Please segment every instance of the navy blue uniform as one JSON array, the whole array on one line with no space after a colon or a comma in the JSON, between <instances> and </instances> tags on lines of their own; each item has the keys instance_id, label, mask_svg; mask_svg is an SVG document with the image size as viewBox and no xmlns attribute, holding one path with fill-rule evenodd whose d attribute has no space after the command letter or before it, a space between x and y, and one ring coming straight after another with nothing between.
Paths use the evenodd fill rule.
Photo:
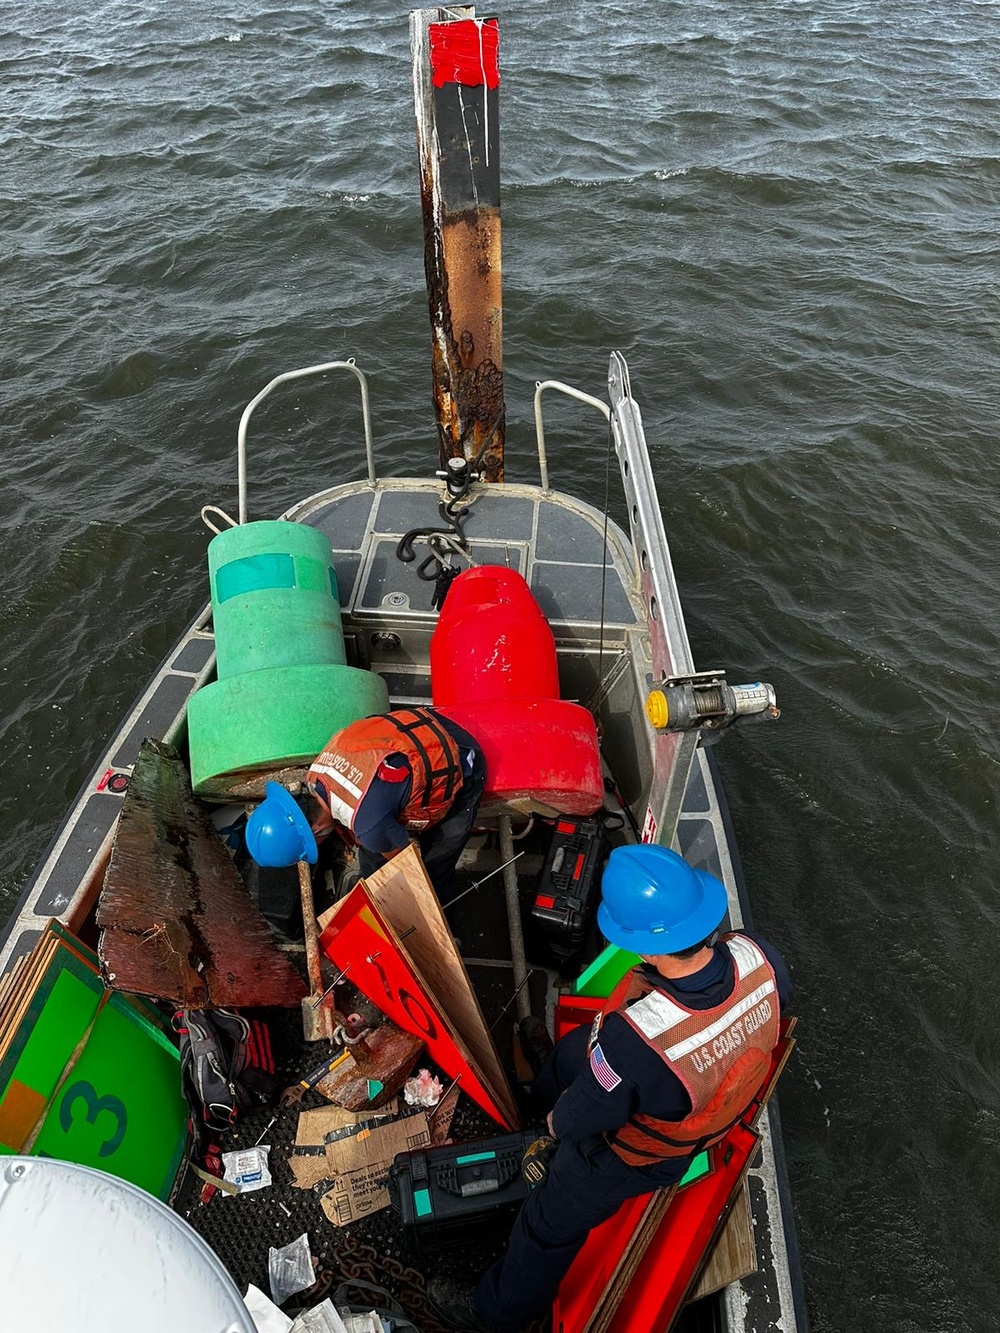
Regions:
<instances>
[{"instance_id":1,"label":"navy blue uniform","mask_svg":"<svg viewBox=\"0 0 1000 1333\"><path fill-rule=\"evenodd\" d=\"M542 1111L553 1108L553 1129L560 1143L544 1184L532 1192L517 1217L505 1256L484 1275L474 1291L474 1306L483 1320L503 1333L512 1333L544 1312L590 1230L614 1214L625 1200L672 1184L685 1174L692 1157L671 1158L643 1167L629 1167L608 1146L603 1135L624 1125L634 1112L680 1121L692 1107L685 1087L662 1060L620 1015L610 1015L601 1028L600 1045L605 1057L599 1082L588 1058L589 1027L577 1028L557 1044L532 1087ZM691 1009L709 1009L723 1003L735 986L735 965L725 944L716 944L710 963L692 975L671 981L647 967L659 988ZM790 996L790 979L782 957L765 941L751 934L773 967L782 1008Z\"/></svg>"},{"instance_id":2,"label":"navy blue uniform","mask_svg":"<svg viewBox=\"0 0 1000 1333\"><path fill-rule=\"evenodd\" d=\"M462 787L444 818L421 832L418 841L424 866L439 898L445 903L454 889L454 870L474 823L485 781L485 760L477 743L463 728L438 713L438 720L459 746L463 780ZM353 832L359 843L359 864L362 877L366 877L386 863L386 854L404 847L409 843L409 833L398 818L409 800L412 784L410 766L404 755L396 754L387 762L406 771L402 780L388 781L375 776L359 805L354 819Z\"/></svg>"}]
</instances>

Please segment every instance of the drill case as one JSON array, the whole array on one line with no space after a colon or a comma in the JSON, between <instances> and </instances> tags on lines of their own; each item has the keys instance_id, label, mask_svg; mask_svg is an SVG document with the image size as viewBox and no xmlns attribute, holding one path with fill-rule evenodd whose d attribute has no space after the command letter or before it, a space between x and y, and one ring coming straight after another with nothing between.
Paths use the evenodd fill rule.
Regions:
<instances>
[{"instance_id":1,"label":"drill case","mask_svg":"<svg viewBox=\"0 0 1000 1333\"><path fill-rule=\"evenodd\" d=\"M587 933L595 914L604 851L602 828L596 821L563 817L557 821L531 908L531 917L538 931L557 960L563 962L580 952L586 942Z\"/></svg>"},{"instance_id":2,"label":"drill case","mask_svg":"<svg viewBox=\"0 0 1000 1333\"><path fill-rule=\"evenodd\" d=\"M393 1209L400 1217L409 1239L419 1254L469 1244L470 1225L474 1225L476 1238L505 1234L529 1191L521 1173L521 1161L528 1146L538 1137L537 1132L517 1132L468 1143L398 1153L390 1170L388 1186Z\"/></svg>"}]
</instances>

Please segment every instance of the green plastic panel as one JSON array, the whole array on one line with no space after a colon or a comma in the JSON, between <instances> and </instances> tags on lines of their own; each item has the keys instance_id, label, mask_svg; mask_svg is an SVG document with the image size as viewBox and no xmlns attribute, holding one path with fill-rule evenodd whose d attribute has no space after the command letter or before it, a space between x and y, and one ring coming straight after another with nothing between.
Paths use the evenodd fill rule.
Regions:
<instances>
[{"instance_id":1,"label":"green plastic panel","mask_svg":"<svg viewBox=\"0 0 1000 1333\"><path fill-rule=\"evenodd\" d=\"M104 989L96 976L89 985L66 969L56 977L43 1007L31 1027L30 1036L10 1076L46 1097L52 1095L61 1072L97 1011Z\"/></svg>"},{"instance_id":2,"label":"green plastic panel","mask_svg":"<svg viewBox=\"0 0 1000 1333\"><path fill-rule=\"evenodd\" d=\"M696 1156L692 1161L687 1171L679 1183L679 1187L694 1183L712 1173L709 1152L705 1151Z\"/></svg>"},{"instance_id":3,"label":"green plastic panel","mask_svg":"<svg viewBox=\"0 0 1000 1333\"><path fill-rule=\"evenodd\" d=\"M609 996L617 983L629 970L640 962L638 955L609 944L601 954L583 971L574 984L573 993L577 995L604 998Z\"/></svg>"},{"instance_id":4,"label":"green plastic panel","mask_svg":"<svg viewBox=\"0 0 1000 1333\"><path fill-rule=\"evenodd\" d=\"M180 1069L177 1053L150 1041L146 1031L127 1012L106 1004L99 1014L84 1049L59 1092L35 1144L36 1152L103 1170L139 1186L159 1198L167 1198L183 1145L188 1109L180 1091Z\"/></svg>"}]
</instances>

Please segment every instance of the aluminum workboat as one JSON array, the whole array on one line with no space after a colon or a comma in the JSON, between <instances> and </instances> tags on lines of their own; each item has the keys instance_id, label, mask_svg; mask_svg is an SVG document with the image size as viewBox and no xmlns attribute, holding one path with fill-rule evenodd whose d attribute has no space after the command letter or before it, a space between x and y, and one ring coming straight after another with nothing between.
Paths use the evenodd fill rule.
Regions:
<instances>
[{"instance_id":1,"label":"aluminum workboat","mask_svg":"<svg viewBox=\"0 0 1000 1333\"><path fill-rule=\"evenodd\" d=\"M210 503L202 513L213 532L248 523L252 496L255 512L267 512L267 462L250 428L255 408L274 392L291 397L306 380L359 395L360 427L357 439L317 442L315 457L330 459L329 485L274 517L318 530L329 539L348 664L384 680L392 708L432 702L430 644L441 599L454 575L477 566L503 566L522 575L554 634L561 698L582 704L594 716L605 788L601 816L613 842L654 842L675 847L691 865L710 871L726 884L730 927L751 925L749 905L710 743L728 729L778 712L768 685L732 686L721 671L696 670L685 625L638 405L625 360L614 352L604 368L586 367L592 393L548 378L538 383L525 416L534 415L538 476L513 480L503 472L504 421L499 343L499 185L491 201L496 168L495 20L477 20L471 8L422 11L411 19L420 142L437 422L428 422L427 477L390 476L381 465L376 426L380 387L351 359L322 363L276 375L244 410L237 436L238 514L231 520ZM139 747L146 738L165 741L186 760L191 696L217 678L212 605L200 612L163 663L98 761L29 883L0 946L0 996L54 917L85 944L96 945L95 912ZM485 1017L494 1032L501 1058L512 1066L514 1055L507 1028L530 1012L551 1026L560 1000L603 947L591 917L580 948L557 950L530 914L557 811L485 809L458 867L464 884L493 886L471 890L447 914ZM776 1101L769 1101L757 1127L760 1141L724 1221L716 1217L672 1328L726 1333L804 1333L806 1323ZM275 1165L273 1187L247 1198L200 1201L201 1184L182 1164L170 1192L171 1203L213 1247L242 1291L250 1281L265 1288L268 1250L306 1231L328 1287L343 1277L373 1279L398 1298L423 1333L440 1332L421 1282L434 1268L408 1250L406 1236L387 1212L346 1227L333 1226L310 1193L293 1190ZM585 499L559 487L558 419L583 417L603 479ZM277 1026L279 1064L292 1082L309 1060L293 1022ZM480 1255L472 1237L464 1254L441 1260L448 1271L473 1278ZM454 1133L475 1137L491 1130L472 1110L457 1114ZM244 1141L252 1141L274 1114L264 1107L240 1123ZM273 1160L292 1142L293 1123L270 1125ZM602 490L605 465L615 477L616 493L593 499ZM664 699L670 699L670 720L656 714ZM338 893L337 875L329 875L330 898ZM714 1281L705 1260L721 1265Z\"/></svg>"}]
</instances>

